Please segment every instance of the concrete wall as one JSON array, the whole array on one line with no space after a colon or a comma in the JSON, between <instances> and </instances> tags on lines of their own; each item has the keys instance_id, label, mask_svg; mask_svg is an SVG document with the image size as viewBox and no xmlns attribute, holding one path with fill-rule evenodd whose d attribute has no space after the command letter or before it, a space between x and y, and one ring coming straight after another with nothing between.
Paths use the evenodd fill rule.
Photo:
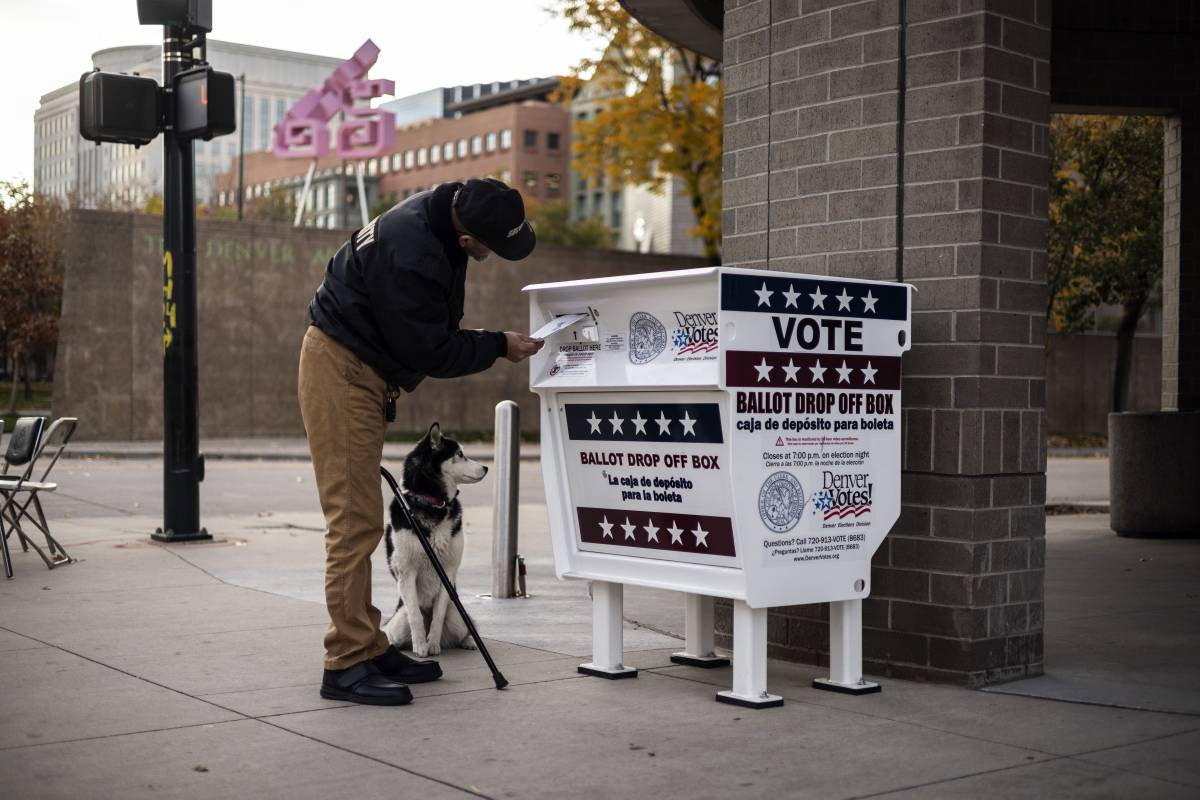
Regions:
<instances>
[{"instance_id":1,"label":"concrete wall","mask_svg":"<svg viewBox=\"0 0 1200 800\"><path fill-rule=\"evenodd\" d=\"M200 436L295 436L304 433L295 396L299 348L307 323L307 306L330 257L342 243L348 232L200 220L197 228L198 276ZM53 400L54 414L80 417L80 439L154 439L162 436L162 318L161 217L82 211L73 214L68 231L68 253ZM530 283L636 273L705 265L700 259L600 251L570 250L542 244L525 262L511 263L495 258L470 266L464 327L526 330L529 311L520 287ZM537 421L536 398L528 392L528 369L502 360L488 372L449 381L428 380L413 394L400 398L395 430L422 430L437 419L450 431L492 430L494 404L505 398L520 402L526 431Z\"/></svg>"},{"instance_id":2,"label":"concrete wall","mask_svg":"<svg viewBox=\"0 0 1200 800\"><path fill-rule=\"evenodd\" d=\"M1046 431L1050 434L1082 434L1106 436L1108 432L1108 415L1111 408L1112 385L1116 344L1115 335L1097 334L1048 334L1046 351ZM1131 378L1130 411L1157 411L1160 406L1162 386L1162 337L1148 335L1135 337Z\"/></svg>"}]
</instances>

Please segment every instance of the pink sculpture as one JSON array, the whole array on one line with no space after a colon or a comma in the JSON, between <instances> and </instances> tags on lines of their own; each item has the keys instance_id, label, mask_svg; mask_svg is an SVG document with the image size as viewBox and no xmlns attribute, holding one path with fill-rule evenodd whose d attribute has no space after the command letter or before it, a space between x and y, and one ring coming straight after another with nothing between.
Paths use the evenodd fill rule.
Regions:
<instances>
[{"instance_id":1,"label":"pink sculpture","mask_svg":"<svg viewBox=\"0 0 1200 800\"><path fill-rule=\"evenodd\" d=\"M339 127L335 151L340 158L357 159L376 157L393 149L395 142L395 115L389 112L371 108L368 103L372 98L394 94L395 86L392 80L366 78L367 72L376 63L380 50L369 38L351 58L338 67L321 86L310 91L289 109L283 121L274 128L272 152L280 158L317 158L330 154L328 122L339 112L343 112L345 119ZM355 105L356 101L367 101L365 105Z\"/></svg>"}]
</instances>

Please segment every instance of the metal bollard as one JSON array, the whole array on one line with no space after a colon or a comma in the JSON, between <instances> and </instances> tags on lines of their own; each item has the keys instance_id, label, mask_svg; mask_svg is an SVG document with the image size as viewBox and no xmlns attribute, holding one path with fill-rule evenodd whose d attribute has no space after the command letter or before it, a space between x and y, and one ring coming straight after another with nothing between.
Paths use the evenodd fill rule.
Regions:
<instances>
[{"instance_id":1,"label":"metal bollard","mask_svg":"<svg viewBox=\"0 0 1200 800\"><path fill-rule=\"evenodd\" d=\"M518 536L518 525L520 434L519 406L510 399L497 404L495 414L495 462L493 542L492 598L513 598Z\"/></svg>"}]
</instances>

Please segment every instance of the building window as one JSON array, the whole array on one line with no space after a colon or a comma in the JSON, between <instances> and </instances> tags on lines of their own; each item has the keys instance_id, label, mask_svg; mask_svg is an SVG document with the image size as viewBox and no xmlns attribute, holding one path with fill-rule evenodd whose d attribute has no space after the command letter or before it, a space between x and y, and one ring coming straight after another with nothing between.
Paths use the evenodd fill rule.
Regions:
<instances>
[{"instance_id":1,"label":"building window","mask_svg":"<svg viewBox=\"0 0 1200 800\"><path fill-rule=\"evenodd\" d=\"M407 171L413 169L415 162L415 156L413 150L407 150L404 154L404 167Z\"/></svg>"},{"instance_id":2,"label":"building window","mask_svg":"<svg viewBox=\"0 0 1200 800\"><path fill-rule=\"evenodd\" d=\"M536 130L526 129L523 135L523 146L527 149L534 149L537 147L538 139L538 133Z\"/></svg>"},{"instance_id":3,"label":"building window","mask_svg":"<svg viewBox=\"0 0 1200 800\"><path fill-rule=\"evenodd\" d=\"M396 172L400 171L401 167L401 153L396 153L392 155L392 171Z\"/></svg>"},{"instance_id":4,"label":"building window","mask_svg":"<svg viewBox=\"0 0 1200 800\"><path fill-rule=\"evenodd\" d=\"M453 143L451 142L446 142L443 146L443 161L448 162L452 160L454 156Z\"/></svg>"},{"instance_id":5,"label":"building window","mask_svg":"<svg viewBox=\"0 0 1200 800\"><path fill-rule=\"evenodd\" d=\"M379 171L381 175L389 173L390 158L388 156L384 156L379 159Z\"/></svg>"},{"instance_id":6,"label":"building window","mask_svg":"<svg viewBox=\"0 0 1200 800\"><path fill-rule=\"evenodd\" d=\"M427 147L422 147L417 150L417 167L424 167L427 162Z\"/></svg>"},{"instance_id":7,"label":"building window","mask_svg":"<svg viewBox=\"0 0 1200 800\"><path fill-rule=\"evenodd\" d=\"M440 147L436 145L429 148L429 160L431 164L437 164L440 160Z\"/></svg>"},{"instance_id":8,"label":"building window","mask_svg":"<svg viewBox=\"0 0 1200 800\"><path fill-rule=\"evenodd\" d=\"M556 152L560 149L561 139L560 133L556 132L547 132L547 148L551 151Z\"/></svg>"},{"instance_id":9,"label":"building window","mask_svg":"<svg viewBox=\"0 0 1200 800\"><path fill-rule=\"evenodd\" d=\"M620 228L622 219L623 193L620 191L614 191L610 193L611 227L618 229Z\"/></svg>"},{"instance_id":10,"label":"building window","mask_svg":"<svg viewBox=\"0 0 1200 800\"><path fill-rule=\"evenodd\" d=\"M471 140L471 154L477 156L483 153L483 141L481 135L474 135Z\"/></svg>"},{"instance_id":11,"label":"building window","mask_svg":"<svg viewBox=\"0 0 1200 800\"><path fill-rule=\"evenodd\" d=\"M586 202L587 198L586 194L578 194L575 198L575 205L573 211L574 219L581 220L585 219L587 215L586 210Z\"/></svg>"},{"instance_id":12,"label":"building window","mask_svg":"<svg viewBox=\"0 0 1200 800\"><path fill-rule=\"evenodd\" d=\"M537 173L533 171L525 171L524 174L523 185L526 191L532 194L536 194L537 182Z\"/></svg>"},{"instance_id":13,"label":"building window","mask_svg":"<svg viewBox=\"0 0 1200 800\"><path fill-rule=\"evenodd\" d=\"M270 107L270 99L264 97L260 99L259 132L259 150L266 150L268 146L270 127L269 119Z\"/></svg>"},{"instance_id":14,"label":"building window","mask_svg":"<svg viewBox=\"0 0 1200 800\"><path fill-rule=\"evenodd\" d=\"M460 160L466 158L468 154L468 143L467 139L463 138L458 140L457 151L457 155Z\"/></svg>"},{"instance_id":15,"label":"building window","mask_svg":"<svg viewBox=\"0 0 1200 800\"><path fill-rule=\"evenodd\" d=\"M511 146L511 129L505 129L500 132L500 148L503 150L508 150Z\"/></svg>"},{"instance_id":16,"label":"building window","mask_svg":"<svg viewBox=\"0 0 1200 800\"><path fill-rule=\"evenodd\" d=\"M497 146L497 134L494 132L489 132L486 136L486 151L490 153L495 151Z\"/></svg>"},{"instance_id":17,"label":"building window","mask_svg":"<svg viewBox=\"0 0 1200 800\"><path fill-rule=\"evenodd\" d=\"M545 180L546 193L548 197L558 197L561 189L561 176L557 173L546 173Z\"/></svg>"},{"instance_id":18,"label":"building window","mask_svg":"<svg viewBox=\"0 0 1200 800\"><path fill-rule=\"evenodd\" d=\"M377 173L377 162L373 159L368 161L367 170L367 174L370 176L375 176ZM361 171L361 165L360 168Z\"/></svg>"},{"instance_id":19,"label":"building window","mask_svg":"<svg viewBox=\"0 0 1200 800\"><path fill-rule=\"evenodd\" d=\"M506 169L501 171L500 176L500 180L507 185L511 185L511 172Z\"/></svg>"},{"instance_id":20,"label":"building window","mask_svg":"<svg viewBox=\"0 0 1200 800\"><path fill-rule=\"evenodd\" d=\"M592 214L595 216L599 216L603 217L604 213L603 203L604 201L604 196L603 192L594 192L592 200Z\"/></svg>"}]
</instances>

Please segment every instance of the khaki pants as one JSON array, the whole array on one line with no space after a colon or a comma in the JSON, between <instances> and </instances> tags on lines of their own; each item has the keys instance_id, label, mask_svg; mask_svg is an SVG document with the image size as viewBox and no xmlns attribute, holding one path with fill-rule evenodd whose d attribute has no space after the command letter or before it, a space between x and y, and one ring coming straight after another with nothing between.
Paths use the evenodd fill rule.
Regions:
<instances>
[{"instance_id":1,"label":"khaki pants","mask_svg":"<svg viewBox=\"0 0 1200 800\"><path fill-rule=\"evenodd\" d=\"M298 391L301 411L311 455L319 497L326 523L326 600L331 623L324 637L325 669L342 669L385 652L389 643L380 628L381 613L371 604L371 556L383 536L383 504L380 469L386 426L384 415L387 389L385 381L359 358L317 328L310 325L303 341L300 357Z\"/></svg>"}]
</instances>

